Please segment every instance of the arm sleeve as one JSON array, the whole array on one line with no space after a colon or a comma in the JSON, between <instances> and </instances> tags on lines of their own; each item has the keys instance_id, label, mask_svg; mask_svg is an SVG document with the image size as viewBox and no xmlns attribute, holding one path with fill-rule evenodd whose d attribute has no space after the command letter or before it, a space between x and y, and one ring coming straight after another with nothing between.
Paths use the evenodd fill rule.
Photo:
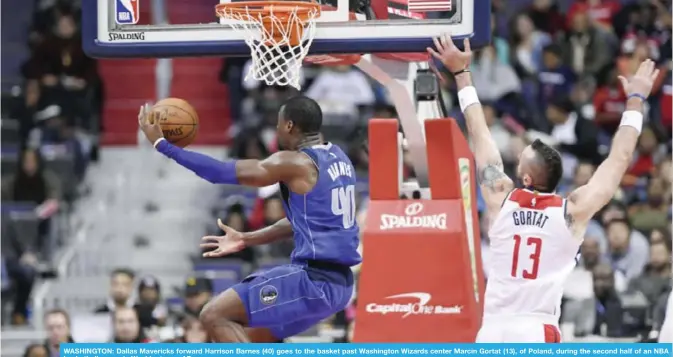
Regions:
<instances>
[{"instance_id":1,"label":"arm sleeve","mask_svg":"<svg viewBox=\"0 0 673 357\"><path fill-rule=\"evenodd\" d=\"M236 174L236 160L231 160L223 162L202 154L183 149L171 144L164 139L159 141L155 146L157 150L165 156L173 160L182 166L190 170L200 177L211 183L226 184L239 184Z\"/></svg>"}]
</instances>

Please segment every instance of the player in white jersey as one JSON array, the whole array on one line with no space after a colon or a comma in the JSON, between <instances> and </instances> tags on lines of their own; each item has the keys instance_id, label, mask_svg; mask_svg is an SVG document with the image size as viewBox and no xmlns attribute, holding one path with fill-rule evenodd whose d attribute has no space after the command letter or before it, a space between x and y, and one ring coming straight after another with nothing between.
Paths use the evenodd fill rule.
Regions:
<instances>
[{"instance_id":1,"label":"player in white jersey","mask_svg":"<svg viewBox=\"0 0 673 357\"><path fill-rule=\"evenodd\" d=\"M626 170L630 164L643 123L642 105L649 95L658 71L651 60L644 61L631 79L620 77L628 98L620 126L615 135L610 153L586 185L578 188L565 199L554 193L563 173L560 154L553 148L537 140L526 148L520 156L517 171L517 178L524 188L515 189L514 181L504 173L502 159L488 128L476 91L472 84L469 69L472 58L468 39L464 40L465 51L458 50L448 34L434 40L436 48L427 50L453 73L458 90L459 104L465 116L470 140L474 153L480 186L490 224L490 266L484 303L485 309L481 328L476 342L560 342L558 323L563 286L568 275L575 266L577 254L589 221L614 195Z\"/></svg>"}]
</instances>

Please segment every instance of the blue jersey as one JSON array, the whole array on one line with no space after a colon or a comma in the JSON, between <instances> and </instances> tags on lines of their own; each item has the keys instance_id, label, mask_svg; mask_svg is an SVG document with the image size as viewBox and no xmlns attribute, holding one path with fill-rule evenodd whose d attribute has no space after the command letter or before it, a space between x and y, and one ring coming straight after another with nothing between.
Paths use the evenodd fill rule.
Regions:
<instances>
[{"instance_id":1,"label":"blue jersey","mask_svg":"<svg viewBox=\"0 0 673 357\"><path fill-rule=\"evenodd\" d=\"M330 143L303 148L300 151L307 154L313 161L318 171L318 176L316 184L310 192L304 195L293 193L282 183L280 184L284 208L288 219L293 227L295 247L291 255L292 263L304 263L310 260L326 261L351 266L361 263L361 257L357 250L359 243L359 229L356 222L355 191L356 180L355 171L351 162L345 153L337 146Z\"/></svg>"}]
</instances>

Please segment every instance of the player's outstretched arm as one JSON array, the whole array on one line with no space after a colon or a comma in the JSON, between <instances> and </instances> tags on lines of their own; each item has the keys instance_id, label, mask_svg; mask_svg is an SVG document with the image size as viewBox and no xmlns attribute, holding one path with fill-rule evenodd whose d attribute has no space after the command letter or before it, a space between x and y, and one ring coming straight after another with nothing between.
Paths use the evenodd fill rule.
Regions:
<instances>
[{"instance_id":1,"label":"player's outstretched arm","mask_svg":"<svg viewBox=\"0 0 673 357\"><path fill-rule=\"evenodd\" d=\"M203 257L221 257L238 252L248 247L266 244L291 237L293 232L291 224L287 218L283 218L274 224L259 230L252 232L239 232L230 227L225 225L219 218L217 222L218 226L223 230L225 234L221 236L204 236L200 245L201 249L208 249L209 251L203 253Z\"/></svg>"},{"instance_id":2,"label":"player's outstretched arm","mask_svg":"<svg viewBox=\"0 0 673 357\"><path fill-rule=\"evenodd\" d=\"M312 184L310 178L316 175L315 166L307 155L298 152L286 151L280 151L263 160L236 160L220 161L206 155L183 149L170 143L164 138L159 121L154 119L148 105L141 107L138 118L140 127L148 139L158 151L209 182L217 184L237 184L258 187L264 187L280 182L286 182L293 191L300 194L311 190Z\"/></svg>"},{"instance_id":3,"label":"player's outstretched arm","mask_svg":"<svg viewBox=\"0 0 673 357\"><path fill-rule=\"evenodd\" d=\"M464 51L459 50L455 45L449 34L445 34L434 41L437 50L428 47L428 52L443 63L446 68L453 73L458 89L459 104L465 116L466 120L469 138L472 144L477 168L479 182L488 211L492 214L497 212L506 196L514 187L513 181L505 174L502 158L485 120L484 114L470 76L469 67L472 57L469 40L464 40Z\"/></svg>"},{"instance_id":4,"label":"player's outstretched arm","mask_svg":"<svg viewBox=\"0 0 673 357\"><path fill-rule=\"evenodd\" d=\"M242 239L247 247L267 244L292 237L293 231L291 224L287 218L283 218L272 225L252 232L244 233Z\"/></svg>"},{"instance_id":5,"label":"player's outstretched arm","mask_svg":"<svg viewBox=\"0 0 673 357\"><path fill-rule=\"evenodd\" d=\"M312 164L307 156L299 153L288 151L280 151L263 160L255 160L249 159L220 161L206 155L183 149L169 143L161 137L155 144L157 151L172 159L182 166L190 170L200 177L212 183L219 184L233 184L257 187L265 187L280 182L292 183L298 177L309 177ZM293 191L300 193L301 188ZM311 189L307 186L306 191Z\"/></svg>"},{"instance_id":6,"label":"player's outstretched arm","mask_svg":"<svg viewBox=\"0 0 673 357\"><path fill-rule=\"evenodd\" d=\"M617 190L626 171L631 163L633 156L643 124L643 103L649 95L654 81L658 75L654 62L648 59L640 65L635 75L629 79L619 77L627 95L626 110L623 114L620 125L612 141L612 146L608 157L603 161L587 184L578 188L569 194L568 219L569 223L576 222L586 223L603 207L611 200Z\"/></svg>"}]
</instances>

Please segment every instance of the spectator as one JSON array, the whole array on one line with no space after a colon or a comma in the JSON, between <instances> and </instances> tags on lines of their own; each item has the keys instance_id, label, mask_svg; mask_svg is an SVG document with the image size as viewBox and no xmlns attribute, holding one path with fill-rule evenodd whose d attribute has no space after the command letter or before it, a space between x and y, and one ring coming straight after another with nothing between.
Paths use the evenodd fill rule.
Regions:
<instances>
[{"instance_id":1,"label":"spectator","mask_svg":"<svg viewBox=\"0 0 673 357\"><path fill-rule=\"evenodd\" d=\"M614 134L619 124L623 111L625 110L626 96L619 80L617 71L614 68L609 74L607 83L599 88L598 88L593 97L593 103L595 111L595 120L596 124L601 130L610 135Z\"/></svg>"},{"instance_id":2,"label":"spectator","mask_svg":"<svg viewBox=\"0 0 673 357\"><path fill-rule=\"evenodd\" d=\"M633 245L630 242L632 228L628 221L624 219L612 219L606 226L609 253L607 259L617 271L621 272L629 281L641 274L649 259L649 252L647 246Z\"/></svg>"},{"instance_id":3,"label":"spectator","mask_svg":"<svg viewBox=\"0 0 673 357\"><path fill-rule=\"evenodd\" d=\"M47 349L44 345L36 344L32 344L28 346L27 346L24 352L23 357L50 357Z\"/></svg>"},{"instance_id":4,"label":"spectator","mask_svg":"<svg viewBox=\"0 0 673 357\"><path fill-rule=\"evenodd\" d=\"M21 155L21 164L19 170L15 175L9 176L2 181L2 200L20 202L29 202L39 206L36 211L39 215L40 221L38 229L40 236L36 249L41 252L44 247L45 241L49 232L49 219L56 211L58 207L58 201L61 196L60 183L57 177L52 173L44 168L40 154L36 150L26 149Z\"/></svg>"},{"instance_id":5,"label":"spectator","mask_svg":"<svg viewBox=\"0 0 673 357\"><path fill-rule=\"evenodd\" d=\"M576 79L575 75L571 68L562 61L563 52L561 47L555 44L547 45L543 50L543 63L537 78L539 88L538 97L539 95L538 109L543 111L546 110L548 104L553 98L564 97L569 97Z\"/></svg>"},{"instance_id":6,"label":"spectator","mask_svg":"<svg viewBox=\"0 0 673 357\"><path fill-rule=\"evenodd\" d=\"M192 317L191 316L184 319L182 323L183 336L178 342L187 343L204 343L208 342L208 338L207 334L198 318Z\"/></svg>"},{"instance_id":7,"label":"spectator","mask_svg":"<svg viewBox=\"0 0 673 357\"><path fill-rule=\"evenodd\" d=\"M184 292L185 296L184 315L187 317L198 317L202 309L205 305L212 297L213 293L211 280L203 277L192 277L187 280Z\"/></svg>"},{"instance_id":8,"label":"spectator","mask_svg":"<svg viewBox=\"0 0 673 357\"><path fill-rule=\"evenodd\" d=\"M161 297L161 292L159 283L155 277L149 276L141 278L138 288L138 302L135 306L138 314L141 327L145 328L149 328L153 326L165 326L168 311L167 307L163 304Z\"/></svg>"},{"instance_id":9,"label":"spectator","mask_svg":"<svg viewBox=\"0 0 673 357\"><path fill-rule=\"evenodd\" d=\"M366 76L360 71L350 66L341 66L327 67L321 71L307 91L305 95L319 102L325 113L332 113L354 115L358 115L358 106L373 106L375 99L374 93L370 84Z\"/></svg>"},{"instance_id":10,"label":"spectator","mask_svg":"<svg viewBox=\"0 0 673 357\"><path fill-rule=\"evenodd\" d=\"M232 156L236 158L254 159L261 160L265 158L269 155L269 150L256 130L249 130L249 131L241 133L234 146Z\"/></svg>"},{"instance_id":11,"label":"spectator","mask_svg":"<svg viewBox=\"0 0 673 357\"><path fill-rule=\"evenodd\" d=\"M528 11L528 13L536 28L553 36L557 35L561 31L565 28L565 20L558 8L558 4L553 0L533 0L532 5Z\"/></svg>"},{"instance_id":12,"label":"spectator","mask_svg":"<svg viewBox=\"0 0 673 357\"><path fill-rule=\"evenodd\" d=\"M614 199L606 205L598 215L598 220L591 220L587 229L587 234L595 237L600 238L601 254L608 255L608 241L605 229L609 222L615 219L628 220L627 208L624 203L616 199ZM633 249L638 251L649 250L649 246L647 238L640 232L633 229L629 238L629 245L634 247Z\"/></svg>"},{"instance_id":13,"label":"spectator","mask_svg":"<svg viewBox=\"0 0 673 357\"><path fill-rule=\"evenodd\" d=\"M499 36L497 32L496 17L493 12L491 15L491 20L492 42L494 47L496 51L496 55L499 61L504 64L510 64L510 50L509 45L507 40ZM386 116L375 116L374 117L379 118L383 118Z\"/></svg>"},{"instance_id":14,"label":"spectator","mask_svg":"<svg viewBox=\"0 0 673 357\"><path fill-rule=\"evenodd\" d=\"M70 316L65 310L59 309L54 309L47 312L44 317L44 321L47 332L47 338L44 344L48 351L50 357L58 357L60 354L60 344L65 343L75 343L71 335L71 327Z\"/></svg>"},{"instance_id":15,"label":"spectator","mask_svg":"<svg viewBox=\"0 0 673 357\"><path fill-rule=\"evenodd\" d=\"M78 33L78 28L73 14L66 12L57 17L56 24L53 34L49 34L45 40L36 48L31 61L31 78L41 78L42 86L42 96L45 103L61 103L64 115L82 128L90 128L92 111L91 102L87 97L87 89L98 82L96 62L85 55L82 49L81 37Z\"/></svg>"},{"instance_id":16,"label":"spectator","mask_svg":"<svg viewBox=\"0 0 673 357\"><path fill-rule=\"evenodd\" d=\"M482 104L485 119L494 140L500 152L507 156L506 154L512 152L510 147L512 138L512 134L503 126L502 121L498 118L496 110L491 103L486 102ZM509 155L510 160L516 158Z\"/></svg>"},{"instance_id":17,"label":"spectator","mask_svg":"<svg viewBox=\"0 0 673 357\"><path fill-rule=\"evenodd\" d=\"M134 300L132 296L135 278L135 274L131 269L120 268L113 271L110 276L110 296L107 303L97 308L95 312L98 313L103 313L114 312L116 309L124 307L134 307Z\"/></svg>"},{"instance_id":18,"label":"spectator","mask_svg":"<svg viewBox=\"0 0 673 357\"><path fill-rule=\"evenodd\" d=\"M653 127L645 126L639 139L635 158L631 166L627 171L626 175L637 178L638 177L648 176L653 173L655 166L661 158L661 154L658 150L658 140L652 128ZM637 181L633 178L627 179L627 183L631 181Z\"/></svg>"},{"instance_id":19,"label":"spectator","mask_svg":"<svg viewBox=\"0 0 673 357\"><path fill-rule=\"evenodd\" d=\"M666 191L663 180L656 178L650 180L647 192L647 200L645 203L632 206L630 214L633 227L639 230L648 231L653 229L670 225L670 222L668 218L670 205L668 205L664 196Z\"/></svg>"},{"instance_id":20,"label":"spectator","mask_svg":"<svg viewBox=\"0 0 673 357\"><path fill-rule=\"evenodd\" d=\"M607 37L591 24L587 9L577 10L573 15L570 21L568 33L562 38L560 43L564 56L564 62L570 65L574 72L579 76L597 76L610 65L614 51L610 48Z\"/></svg>"},{"instance_id":21,"label":"spectator","mask_svg":"<svg viewBox=\"0 0 673 357\"><path fill-rule=\"evenodd\" d=\"M587 184L593 175L597 167L591 163L587 162L579 162L575 167L572 183L569 185L561 185L559 189L558 188L558 193L562 195L566 195L570 193L574 190L582 186Z\"/></svg>"},{"instance_id":22,"label":"spectator","mask_svg":"<svg viewBox=\"0 0 673 357\"><path fill-rule=\"evenodd\" d=\"M576 0L568 11L568 18L573 20L575 12L582 12L586 11L588 13L592 23L604 30L612 32L613 31L612 24L612 18L621 10L621 5L619 0Z\"/></svg>"},{"instance_id":23,"label":"spectator","mask_svg":"<svg viewBox=\"0 0 673 357\"><path fill-rule=\"evenodd\" d=\"M35 246L18 235L16 227L10 224L2 224L2 255L6 268L7 274L11 281L11 287L13 307L11 321L13 325L25 325L27 322L27 308L31 293L36 279L38 259L35 253Z\"/></svg>"},{"instance_id":24,"label":"spectator","mask_svg":"<svg viewBox=\"0 0 673 357\"><path fill-rule=\"evenodd\" d=\"M85 152L81 142L75 137L75 130L73 126L67 123L65 119L62 115L62 108L57 105L50 105L35 114L35 119L39 124L30 131L27 144L29 148L37 150L44 145L49 145L60 146L73 154L75 163L75 174L80 179L82 179L87 166L87 160Z\"/></svg>"},{"instance_id":25,"label":"spectator","mask_svg":"<svg viewBox=\"0 0 673 357\"><path fill-rule=\"evenodd\" d=\"M521 93L521 82L511 66L502 63L497 60L495 49L491 46L487 46L479 52L474 61L472 67L472 74L474 85L477 89L483 101L495 102L503 98L510 93Z\"/></svg>"},{"instance_id":26,"label":"spectator","mask_svg":"<svg viewBox=\"0 0 673 357\"><path fill-rule=\"evenodd\" d=\"M619 75L626 77L632 76L639 64L646 59L655 57L653 53L654 50L646 40L636 40L634 43L633 48L626 48L624 51L624 55L620 56L616 63ZM660 72L652 88L652 97L659 93L660 90L668 73L669 68L660 66Z\"/></svg>"},{"instance_id":27,"label":"spectator","mask_svg":"<svg viewBox=\"0 0 673 357\"><path fill-rule=\"evenodd\" d=\"M561 322L564 326L570 324L573 328L573 332L575 336L584 336L592 333L595 325L595 316L592 312L595 308L595 302L593 280L593 271L601 262L601 258L598 240L597 239L586 235L581 247L581 256L577 265L566 281L564 289Z\"/></svg>"},{"instance_id":28,"label":"spectator","mask_svg":"<svg viewBox=\"0 0 673 357\"><path fill-rule=\"evenodd\" d=\"M671 64L669 60L669 67L665 69L665 78L662 87L660 103L661 118L660 120L663 127L664 127L669 139L670 139L670 135L673 124L673 71L671 71Z\"/></svg>"},{"instance_id":29,"label":"spectator","mask_svg":"<svg viewBox=\"0 0 673 357\"><path fill-rule=\"evenodd\" d=\"M573 170L578 160L596 163L602 161L598 153L597 130L593 123L581 117L576 111L571 101L567 98L555 98L546 109L547 117L552 126L550 134L562 155L564 166L567 169Z\"/></svg>"},{"instance_id":30,"label":"spectator","mask_svg":"<svg viewBox=\"0 0 673 357\"><path fill-rule=\"evenodd\" d=\"M613 337L622 337L622 321L623 311L621 302L617 293L614 287L614 273L611 267L606 264L600 264L593 269L593 279L594 291L596 299L595 312L595 322L593 332L594 335Z\"/></svg>"},{"instance_id":31,"label":"spectator","mask_svg":"<svg viewBox=\"0 0 673 357\"><path fill-rule=\"evenodd\" d=\"M657 228L655 229L651 230L649 238L650 244L654 244L664 242L665 240L670 241L671 241L671 236L667 229L663 228Z\"/></svg>"},{"instance_id":32,"label":"spectator","mask_svg":"<svg viewBox=\"0 0 673 357\"><path fill-rule=\"evenodd\" d=\"M520 78L525 79L535 77L542 67L543 57L543 50L551 41L549 34L536 30L530 17L526 13L521 13L515 17L512 23L511 37L512 45L512 61L513 67Z\"/></svg>"},{"instance_id":33,"label":"spectator","mask_svg":"<svg viewBox=\"0 0 673 357\"><path fill-rule=\"evenodd\" d=\"M112 342L117 343L143 343L150 342L146 337L140 325L137 313L135 309L128 307L121 306L112 312L114 333Z\"/></svg>"},{"instance_id":34,"label":"spectator","mask_svg":"<svg viewBox=\"0 0 673 357\"><path fill-rule=\"evenodd\" d=\"M667 342L666 340L670 341L673 337L670 334L670 328L668 336L665 334L668 332L663 331L664 320L667 316L666 315L671 313L673 310L671 310L670 306L667 308L668 303L671 298L670 295L673 293L670 286L667 291L663 294L659 298L653 308L652 319L652 330L649 337L651 337L653 340L659 338L659 342Z\"/></svg>"},{"instance_id":35,"label":"spectator","mask_svg":"<svg viewBox=\"0 0 673 357\"><path fill-rule=\"evenodd\" d=\"M247 232L251 230L247 219L244 213L243 208L240 204L231 206L224 220L224 224L240 232ZM255 250L249 246L240 251L226 256L225 259L240 259L251 264L255 259Z\"/></svg>"},{"instance_id":36,"label":"spectator","mask_svg":"<svg viewBox=\"0 0 673 357\"><path fill-rule=\"evenodd\" d=\"M651 244L650 249L650 259L643 273L638 277L631 281L629 288L630 291L638 291L644 294L652 306L656 304L658 300L671 286L671 240L666 240L661 242Z\"/></svg>"}]
</instances>

